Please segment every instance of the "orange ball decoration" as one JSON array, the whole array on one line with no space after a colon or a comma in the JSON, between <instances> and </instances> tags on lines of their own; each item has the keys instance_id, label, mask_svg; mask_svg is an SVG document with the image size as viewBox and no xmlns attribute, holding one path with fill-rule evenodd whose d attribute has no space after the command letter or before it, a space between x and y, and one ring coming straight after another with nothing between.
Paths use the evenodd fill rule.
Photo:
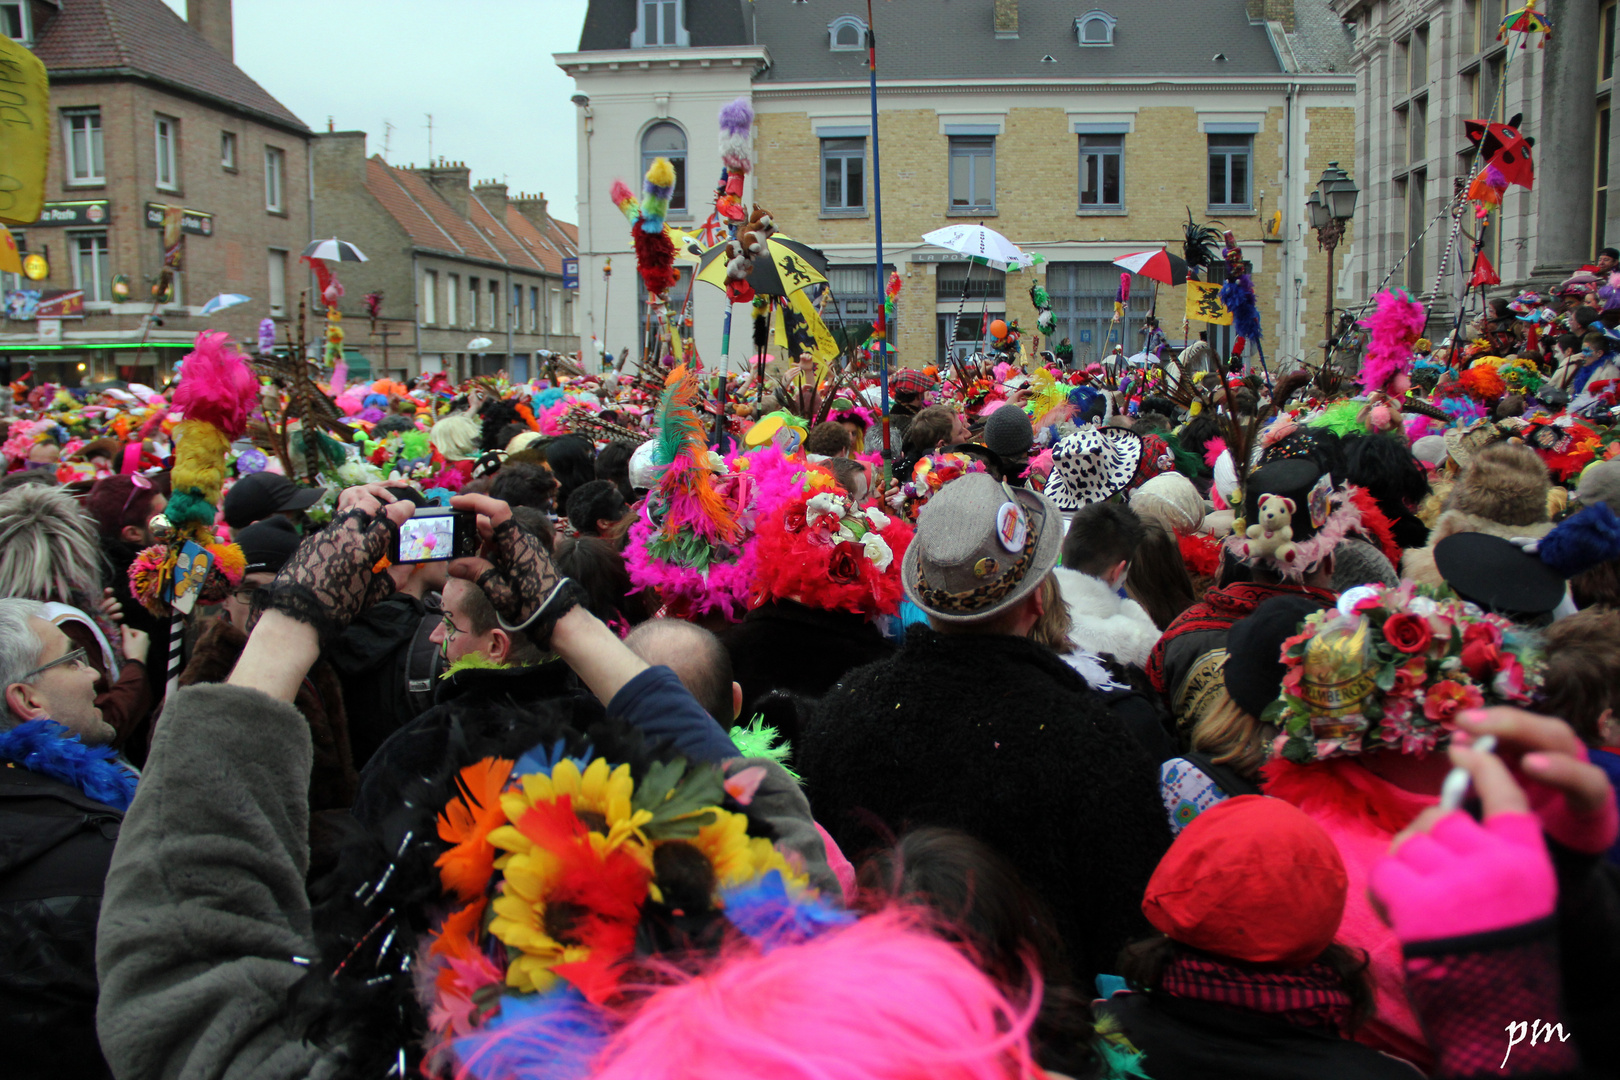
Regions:
<instances>
[{"instance_id":1,"label":"orange ball decoration","mask_svg":"<svg viewBox=\"0 0 1620 1080\"><path fill-rule=\"evenodd\" d=\"M991 338L997 340L1004 339L1007 335L1008 328L1006 322L1000 319L996 319L990 323L989 330Z\"/></svg>"}]
</instances>

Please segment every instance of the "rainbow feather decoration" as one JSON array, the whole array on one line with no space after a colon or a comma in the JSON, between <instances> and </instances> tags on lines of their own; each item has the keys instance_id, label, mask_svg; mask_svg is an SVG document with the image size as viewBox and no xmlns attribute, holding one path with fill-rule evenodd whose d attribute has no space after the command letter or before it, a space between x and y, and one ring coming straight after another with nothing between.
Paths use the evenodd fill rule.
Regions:
<instances>
[{"instance_id":1,"label":"rainbow feather decoration","mask_svg":"<svg viewBox=\"0 0 1620 1080\"><path fill-rule=\"evenodd\" d=\"M641 230L650 234L663 232L676 179L674 167L668 159L660 157L654 160L645 174L643 196L641 202Z\"/></svg>"},{"instance_id":2,"label":"rainbow feather decoration","mask_svg":"<svg viewBox=\"0 0 1620 1080\"><path fill-rule=\"evenodd\" d=\"M639 211L637 201L629 186L621 180L615 180L610 189L610 199L619 210L626 215L627 220L634 221Z\"/></svg>"},{"instance_id":3,"label":"rainbow feather decoration","mask_svg":"<svg viewBox=\"0 0 1620 1080\"><path fill-rule=\"evenodd\" d=\"M722 163L729 172L745 174L753 169L751 132L754 121L754 113L748 98L740 97L721 108L718 117L720 135L719 146Z\"/></svg>"}]
</instances>

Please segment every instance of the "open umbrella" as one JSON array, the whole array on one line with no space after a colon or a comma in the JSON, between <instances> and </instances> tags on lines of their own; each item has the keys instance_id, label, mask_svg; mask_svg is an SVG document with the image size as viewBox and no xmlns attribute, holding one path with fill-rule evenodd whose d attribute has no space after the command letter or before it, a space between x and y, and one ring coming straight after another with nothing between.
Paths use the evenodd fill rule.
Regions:
<instances>
[{"instance_id":1,"label":"open umbrella","mask_svg":"<svg viewBox=\"0 0 1620 1080\"><path fill-rule=\"evenodd\" d=\"M493 344L492 339L480 336L470 341L467 346L468 351L481 351L490 348Z\"/></svg>"},{"instance_id":2,"label":"open umbrella","mask_svg":"<svg viewBox=\"0 0 1620 1080\"><path fill-rule=\"evenodd\" d=\"M302 251L302 257L332 261L370 261L354 244L334 238L313 241Z\"/></svg>"},{"instance_id":3,"label":"open umbrella","mask_svg":"<svg viewBox=\"0 0 1620 1080\"><path fill-rule=\"evenodd\" d=\"M1023 256L1022 250L1001 234L980 224L963 223L948 226L923 234L922 241L985 263L1004 272L1009 264L1021 260Z\"/></svg>"},{"instance_id":4,"label":"open umbrella","mask_svg":"<svg viewBox=\"0 0 1620 1080\"><path fill-rule=\"evenodd\" d=\"M207 316L224 309L248 302L253 298L240 294L221 293L206 302L201 309L201 314Z\"/></svg>"},{"instance_id":5,"label":"open umbrella","mask_svg":"<svg viewBox=\"0 0 1620 1080\"><path fill-rule=\"evenodd\" d=\"M784 296L826 281L827 259L822 253L797 240L778 234L766 240L767 253L754 259L754 267L747 280L757 294ZM725 257L726 245L720 244L704 252L701 256L697 279L722 289L726 288L727 261Z\"/></svg>"},{"instance_id":6,"label":"open umbrella","mask_svg":"<svg viewBox=\"0 0 1620 1080\"><path fill-rule=\"evenodd\" d=\"M1129 254L1113 260L1114 264L1133 273L1167 285L1184 285L1188 278L1188 266L1184 260L1162 248Z\"/></svg>"}]
</instances>

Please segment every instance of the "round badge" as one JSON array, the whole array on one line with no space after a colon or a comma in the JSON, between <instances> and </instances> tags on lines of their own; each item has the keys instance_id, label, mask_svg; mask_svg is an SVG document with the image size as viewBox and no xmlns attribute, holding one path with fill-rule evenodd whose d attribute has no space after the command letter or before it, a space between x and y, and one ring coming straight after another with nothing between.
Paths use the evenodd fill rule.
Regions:
<instances>
[{"instance_id":1,"label":"round badge","mask_svg":"<svg viewBox=\"0 0 1620 1080\"><path fill-rule=\"evenodd\" d=\"M977 561L974 566L974 575L979 578L984 578L989 576L997 570L998 566L997 562L989 557L985 557Z\"/></svg>"},{"instance_id":2,"label":"round badge","mask_svg":"<svg viewBox=\"0 0 1620 1080\"><path fill-rule=\"evenodd\" d=\"M1003 504L998 511L997 524L997 533L999 541L1007 551L1017 553L1022 551L1028 538L1029 523L1027 513L1015 502L1010 501Z\"/></svg>"}]
</instances>

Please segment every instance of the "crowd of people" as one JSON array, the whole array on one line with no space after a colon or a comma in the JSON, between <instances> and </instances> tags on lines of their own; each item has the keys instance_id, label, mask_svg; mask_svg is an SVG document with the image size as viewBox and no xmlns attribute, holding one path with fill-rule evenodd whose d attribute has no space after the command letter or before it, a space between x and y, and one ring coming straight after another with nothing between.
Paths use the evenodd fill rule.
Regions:
<instances>
[{"instance_id":1,"label":"crowd of people","mask_svg":"<svg viewBox=\"0 0 1620 1080\"><path fill-rule=\"evenodd\" d=\"M1404 295L1379 297L1360 372L1247 370L1195 348L1135 371L1055 369L1017 354L879 375L808 355L781 377L708 381L687 365L535 383L329 382L338 438L314 430L269 380L239 434L218 436L216 546L197 592L165 576L205 487L176 453L204 438L183 364L174 387L14 388L0 507L0 1005L9 1076L656 1078L1569 1077L1620 1073L1620 425L1620 293L1606 267L1490 307L1473 337L1431 345ZM459 531L402 544L420 510L448 506Z\"/></svg>"}]
</instances>

